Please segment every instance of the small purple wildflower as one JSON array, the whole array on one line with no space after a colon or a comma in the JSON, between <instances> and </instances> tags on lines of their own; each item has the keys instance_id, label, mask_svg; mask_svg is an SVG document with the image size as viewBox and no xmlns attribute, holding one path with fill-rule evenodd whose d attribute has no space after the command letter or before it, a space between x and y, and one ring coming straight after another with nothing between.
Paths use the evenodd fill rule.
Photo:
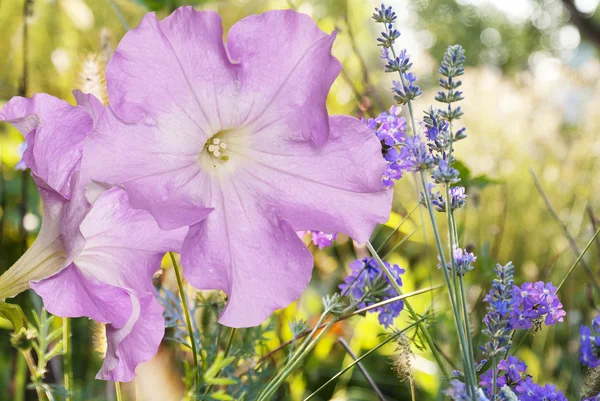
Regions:
<instances>
[{"instance_id":1,"label":"small purple wildflower","mask_svg":"<svg viewBox=\"0 0 600 401\"><path fill-rule=\"evenodd\" d=\"M454 260L456 271L457 276L464 276L465 274L473 269L472 263L473 263L478 259L474 254L469 252L465 249L458 248L453 251ZM447 270L452 270L451 262L447 262ZM438 268L441 268L441 263L438 263Z\"/></svg>"},{"instance_id":2,"label":"small purple wildflower","mask_svg":"<svg viewBox=\"0 0 600 401\"><path fill-rule=\"evenodd\" d=\"M534 383L530 376L528 377L516 387L515 392L519 397L519 401L568 401L567 399L561 391L556 389L556 385L547 384L543 386Z\"/></svg>"},{"instance_id":3,"label":"small purple wildflower","mask_svg":"<svg viewBox=\"0 0 600 401\"><path fill-rule=\"evenodd\" d=\"M562 304L556 294L557 289L550 283L544 283L540 281L535 283L523 283L521 287L513 286L513 312L510 320L510 324L513 329L530 329L535 327L536 330L540 330L542 322L548 325L552 325L562 321L566 313L562 308Z\"/></svg>"},{"instance_id":4,"label":"small purple wildflower","mask_svg":"<svg viewBox=\"0 0 600 401\"><path fill-rule=\"evenodd\" d=\"M350 265L352 272L346 278L339 288L342 294L348 293L353 299L362 301L357 306L359 309L394 297L398 295L387 277L381 270L377 261L373 258L365 258L353 261ZM368 312L375 313L379 313L378 317L380 324L387 328L393 323L393 319L398 316L404 307L404 303L400 300L377 308L372 309ZM406 271L397 265L385 262L386 267L388 268L398 285L402 285L401 275Z\"/></svg>"},{"instance_id":5,"label":"small purple wildflower","mask_svg":"<svg viewBox=\"0 0 600 401\"><path fill-rule=\"evenodd\" d=\"M367 119L363 118L363 122L373 131L381 143L383 156L388 163L385 170L382 174L382 181L385 186L389 187L393 186L394 182L402 177L404 172L411 168L411 163L408 161L410 154L408 150L401 146L406 137L406 118L400 116L401 107L396 106L392 106L388 112L383 112L376 118Z\"/></svg>"},{"instance_id":6,"label":"small purple wildflower","mask_svg":"<svg viewBox=\"0 0 600 401\"><path fill-rule=\"evenodd\" d=\"M410 155L408 161L411 166L412 171L416 172L424 170L428 170L434 166L435 160L431 153L427 148L426 144L424 143L419 135L414 135L414 136L406 138L405 145Z\"/></svg>"},{"instance_id":7,"label":"small purple wildflower","mask_svg":"<svg viewBox=\"0 0 600 401\"><path fill-rule=\"evenodd\" d=\"M579 358L582 365L592 368L600 367L600 324L600 315L594 319L592 328L582 325L580 327L580 356Z\"/></svg>"},{"instance_id":8,"label":"small purple wildflower","mask_svg":"<svg viewBox=\"0 0 600 401\"><path fill-rule=\"evenodd\" d=\"M322 249L326 247L331 246L333 242L337 237L337 233L332 234L328 234L320 231L309 231L312 241L314 245L318 246L319 249Z\"/></svg>"},{"instance_id":9,"label":"small purple wildflower","mask_svg":"<svg viewBox=\"0 0 600 401\"><path fill-rule=\"evenodd\" d=\"M449 396L452 400L457 401L471 401L472 399L469 395L465 384L459 380L450 380L450 387L445 391L445 395ZM489 401L489 397L488 399L480 388L477 394L477 401Z\"/></svg>"}]
</instances>

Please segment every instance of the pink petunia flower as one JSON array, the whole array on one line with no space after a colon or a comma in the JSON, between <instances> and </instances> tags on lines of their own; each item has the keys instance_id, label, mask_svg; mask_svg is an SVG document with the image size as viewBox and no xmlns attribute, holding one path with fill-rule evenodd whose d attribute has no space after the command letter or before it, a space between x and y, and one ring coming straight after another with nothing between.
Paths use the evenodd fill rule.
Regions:
<instances>
[{"instance_id":1,"label":"pink petunia flower","mask_svg":"<svg viewBox=\"0 0 600 401\"><path fill-rule=\"evenodd\" d=\"M116 381L130 381L135 377L134 370L137 365L150 359L156 352L164 334L164 324L161 307L156 300L152 277L167 250L179 251L187 229L162 231L149 213L130 207L126 193L120 188L107 189L96 185L88 185L87 174L80 169L83 143L104 108L94 96L74 92L79 106L74 106L48 95L38 93L31 99L16 97L9 101L0 113L0 120L14 125L25 137L27 145L23 158L25 165L29 167L42 198L44 213L40 233L28 251L7 271L0 278L0 299L12 297L31 286L43 299L46 309L56 315L66 317L87 316L106 325L108 348L104 363L97 378Z\"/></svg>"},{"instance_id":2,"label":"pink petunia flower","mask_svg":"<svg viewBox=\"0 0 600 401\"><path fill-rule=\"evenodd\" d=\"M340 63L330 54L335 35L322 32L308 16L289 10L250 16L233 25L224 44L220 17L216 13L183 7L159 22L153 12L145 16L138 27L125 34L106 69L108 94L112 110L104 114L86 146L84 161L96 180L125 187L134 206L150 211L162 228L191 227L182 248L182 262L187 280L198 289L220 289L228 295L228 303L219 322L234 327L254 326L265 320L273 311L286 306L298 298L310 280L314 260L295 231L316 230L330 233L341 232L365 243L377 222L385 222L390 213L392 192L383 187L380 178L385 166L379 141L359 120L345 116L329 117L325 105L330 86L340 72Z\"/></svg>"}]
</instances>

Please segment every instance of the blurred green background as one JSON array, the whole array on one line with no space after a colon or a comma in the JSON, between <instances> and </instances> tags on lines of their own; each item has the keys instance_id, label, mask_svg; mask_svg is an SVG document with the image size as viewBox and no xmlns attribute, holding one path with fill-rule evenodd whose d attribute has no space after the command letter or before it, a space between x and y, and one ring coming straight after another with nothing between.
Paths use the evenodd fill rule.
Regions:
<instances>
[{"instance_id":1,"label":"blurred green background","mask_svg":"<svg viewBox=\"0 0 600 401\"><path fill-rule=\"evenodd\" d=\"M464 120L470 138L460 143L455 152L463 165L462 177L469 194L468 207L458 214L461 244L471 246L478 257L476 269L467 276L473 331L478 345L486 341L480 333L485 307L481 300L489 289L495 263L515 262L517 282L539 280L559 282L576 258L573 242L582 250L600 222L600 15L596 11L600 0L396 0L385 3L394 6L399 17L400 45L409 49L424 95L416 101L416 110L424 110L434 99L439 61L448 44L461 44L466 50L469 66L464 77ZM339 30L333 52L345 68L333 86L328 103L331 113L374 116L393 104L390 74L385 74L375 41L379 28L370 18L376 3L362 0L216 1L168 0L33 0L26 8L22 0L0 0L0 103L18 94L45 92L73 102L70 90L80 88L103 96L101 73L107 57L126 31L124 25L136 26L143 15L151 9L163 17L182 4L220 12L226 30L245 15L289 7L310 15L324 31ZM538 383L554 382L572 400L578 399L584 372L577 359L579 324L587 324L599 312L589 279L580 265L559 295L568 314L564 322L533 335L516 337L517 343L524 339L517 353ZM6 270L21 254L26 243L34 239L40 223L39 197L28 173L14 169L20 159L22 136L4 123L0 127L0 236L0 272ZM351 318L326 335L308 361L291 378L280 399L301 400L352 360L336 340L342 335L358 355L378 344L382 330L375 316ZM274 316L267 349L290 339L289 321L296 317L313 322L321 311L321 296L333 292L348 272L348 263L367 252L342 235L332 248L314 250L316 270L310 287L298 302ZM177 400L181 395L181 354L166 346L153 362L142 368L137 383L126 388L130 400L166 400ZM93 326L86 318L73 321L75 379L81 400L113 399L112 387L93 379L102 361L93 344ZM441 282L430 231L420 229L388 258L407 269L403 285L409 291ZM25 390L27 371L20 355L10 346L8 324L0 323L0 375L0 400L35 399L35 390ZM390 400L410 400L409 385L396 377L387 358L394 351L393 344L365 360L365 366ZM359 371L353 369L315 398L322 400L377 400ZM439 373L429 354L422 352L413 344L417 400L439 400ZM373 243L380 243L407 212L414 208L418 199L413 178L408 175L395 186L394 212L388 224L375 231ZM452 323L440 296L431 330L449 360L458 360ZM418 211L412 214L387 249L423 224ZM600 282L600 242L592 246L584 261ZM28 311L42 306L36 295L28 291L12 300ZM530 170L536 173L556 214L556 219L535 187ZM435 295L423 295L411 301L418 311L425 311ZM60 382L60 361L51 364L45 381ZM409 320L402 314L396 324L403 327Z\"/></svg>"}]
</instances>

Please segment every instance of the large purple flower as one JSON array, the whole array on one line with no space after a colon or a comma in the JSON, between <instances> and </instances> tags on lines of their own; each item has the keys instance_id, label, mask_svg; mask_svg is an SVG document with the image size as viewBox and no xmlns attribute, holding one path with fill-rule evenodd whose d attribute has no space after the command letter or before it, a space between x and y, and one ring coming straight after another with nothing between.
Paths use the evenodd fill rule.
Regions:
<instances>
[{"instance_id":1,"label":"large purple flower","mask_svg":"<svg viewBox=\"0 0 600 401\"><path fill-rule=\"evenodd\" d=\"M148 212L131 208L126 192L119 188L105 188L94 184L88 185L87 173L80 169L83 144L104 108L93 96L75 92L78 107L48 95L38 94L31 99L15 97L0 111L0 120L11 123L25 136L27 147L23 157L24 163L29 168L42 197L44 212L40 233L28 251L6 272L0 277L0 299L12 297L31 286L43 299L45 307L53 314L65 317L85 316L106 324L108 351L98 378L119 381L128 381L134 378L134 369L140 363L150 359L156 352L164 334L162 308L156 300L152 277L166 251L180 251L186 228L169 231L162 231Z\"/></svg>"},{"instance_id":2,"label":"large purple flower","mask_svg":"<svg viewBox=\"0 0 600 401\"><path fill-rule=\"evenodd\" d=\"M182 251L182 262L188 281L199 289L221 289L228 295L228 303L219 322L238 328L260 324L276 309L295 301L309 282L314 261L296 231L316 230L328 233L344 232L360 242L367 241L375 224L388 219L392 193L384 188L379 178L386 165L378 139L359 120L344 116L329 117L325 105L328 89L340 71L340 64L330 53L335 36L323 33L309 17L292 11L273 11L243 19L230 28L225 46L220 18L215 12L199 12L184 6L160 22L153 13L146 15L138 27L125 34L106 70L111 109L100 120L86 147L83 162L97 181L123 186L135 207L149 211L163 229L190 226Z\"/></svg>"}]
</instances>

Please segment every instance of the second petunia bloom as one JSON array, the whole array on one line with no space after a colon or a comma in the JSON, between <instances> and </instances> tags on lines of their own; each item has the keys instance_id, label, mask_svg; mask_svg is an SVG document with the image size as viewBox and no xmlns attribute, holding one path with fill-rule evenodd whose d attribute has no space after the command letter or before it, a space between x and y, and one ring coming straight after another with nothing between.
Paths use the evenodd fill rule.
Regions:
<instances>
[{"instance_id":1,"label":"second petunia bloom","mask_svg":"<svg viewBox=\"0 0 600 401\"><path fill-rule=\"evenodd\" d=\"M361 243L367 241L375 225L387 220L391 207L392 192L382 185L380 177L386 166L378 139L359 120L345 116L329 117L325 105L330 86L340 72L340 63L330 54L335 35L322 32L308 16L291 11L273 11L244 18L231 28L224 43L220 17L216 13L196 11L184 6L160 22L152 12L124 36L106 70L110 109L103 114L85 146L83 164L95 180L124 187L133 206L149 211L164 230L190 226L181 252L185 276L198 289L220 289L228 295L228 303L219 322L238 328L260 324L276 309L287 306L299 296L310 280L314 260L296 232L304 230L345 233Z\"/></svg>"}]
</instances>

